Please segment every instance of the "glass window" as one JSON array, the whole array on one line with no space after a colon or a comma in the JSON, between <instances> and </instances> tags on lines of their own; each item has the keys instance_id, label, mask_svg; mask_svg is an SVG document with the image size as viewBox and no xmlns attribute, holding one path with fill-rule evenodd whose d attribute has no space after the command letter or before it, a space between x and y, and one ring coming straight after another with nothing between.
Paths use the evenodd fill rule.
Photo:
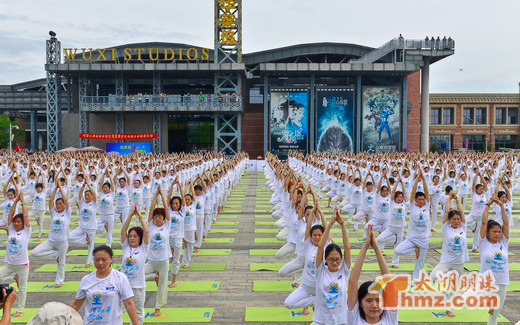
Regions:
<instances>
[{"instance_id":1,"label":"glass window","mask_svg":"<svg viewBox=\"0 0 520 325\"><path fill-rule=\"evenodd\" d=\"M508 124L518 124L518 112L519 108L517 107L509 107L508 110Z\"/></svg>"},{"instance_id":2,"label":"glass window","mask_svg":"<svg viewBox=\"0 0 520 325\"><path fill-rule=\"evenodd\" d=\"M430 135L430 147L434 146L434 145L444 151L450 151L451 149L451 142L452 136L450 135Z\"/></svg>"},{"instance_id":3,"label":"glass window","mask_svg":"<svg viewBox=\"0 0 520 325\"><path fill-rule=\"evenodd\" d=\"M518 140L518 136L516 135L495 135L495 149L498 150L502 148L515 148Z\"/></svg>"},{"instance_id":4,"label":"glass window","mask_svg":"<svg viewBox=\"0 0 520 325\"><path fill-rule=\"evenodd\" d=\"M503 107L496 107L495 110L495 124L506 124L506 118L507 108Z\"/></svg>"},{"instance_id":5,"label":"glass window","mask_svg":"<svg viewBox=\"0 0 520 325\"><path fill-rule=\"evenodd\" d=\"M463 124L474 124L474 108L472 107L465 107L463 110Z\"/></svg>"},{"instance_id":6,"label":"glass window","mask_svg":"<svg viewBox=\"0 0 520 325\"><path fill-rule=\"evenodd\" d=\"M486 124L487 122L487 109L484 107L478 107L476 108L475 109L475 124Z\"/></svg>"},{"instance_id":7,"label":"glass window","mask_svg":"<svg viewBox=\"0 0 520 325\"><path fill-rule=\"evenodd\" d=\"M454 113L454 108L450 107L446 108L443 108L443 124L448 125L454 124L454 116L453 111Z\"/></svg>"},{"instance_id":8,"label":"glass window","mask_svg":"<svg viewBox=\"0 0 520 325\"><path fill-rule=\"evenodd\" d=\"M430 124L433 125L437 125L441 124L441 108L432 108L431 111L431 119Z\"/></svg>"},{"instance_id":9,"label":"glass window","mask_svg":"<svg viewBox=\"0 0 520 325\"><path fill-rule=\"evenodd\" d=\"M483 135L463 135L463 148L465 148L471 150L479 151L483 151L485 146L485 136Z\"/></svg>"}]
</instances>

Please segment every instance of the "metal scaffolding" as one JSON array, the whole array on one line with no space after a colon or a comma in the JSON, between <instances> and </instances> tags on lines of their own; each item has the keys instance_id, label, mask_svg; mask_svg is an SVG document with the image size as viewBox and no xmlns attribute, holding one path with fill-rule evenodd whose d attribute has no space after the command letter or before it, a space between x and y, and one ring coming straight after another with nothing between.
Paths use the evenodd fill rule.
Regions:
<instances>
[{"instance_id":1,"label":"metal scaffolding","mask_svg":"<svg viewBox=\"0 0 520 325\"><path fill-rule=\"evenodd\" d=\"M47 150L52 152L60 149L61 121L61 106L60 100L61 84L60 77L57 73L47 70L46 87L47 103L46 107L47 113ZM57 64L61 63L61 43L54 36L46 41L46 64Z\"/></svg>"},{"instance_id":2,"label":"metal scaffolding","mask_svg":"<svg viewBox=\"0 0 520 325\"><path fill-rule=\"evenodd\" d=\"M115 89L117 97L118 96L123 96L124 94L124 75L122 74L116 74L116 89Z\"/></svg>"},{"instance_id":3,"label":"metal scaffolding","mask_svg":"<svg viewBox=\"0 0 520 325\"><path fill-rule=\"evenodd\" d=\"M215 138L214 142L215 152L223 152L228 155L232 155L236 154L241 151L241 122L242 114L225 115L219 113L215 113L214 118L214 128L215 132L214 137Z\"/></svg>"},{"instance_id":4,"label":"metal scaffolding","mask_svg":"<svg viewBox=\"0 0 520 325\"><path fill-rule=\"evenodd\" d=\"M81 103L88 94L88 89L89 81L84 73L78 76L78 83L80 103L79 115L80 119L80 133L89 133L89 112L83 111ZM85 138L80 138L80 148L89 146L89 139Z\"/></svg>"},{"instance_id":5,"label":"metal scaffolding","mask_svg":"<svg viewBox=\"0 0 520 325\"><path fill-rule=\"evenodd\" d=\"M162 92L162 83L161 74L159 73L153 73L153 95L155 96L159 96Z\"/></svg>"},{"instance_id":6,"label":"metal scaffolding","mask_svg":"<svg viewBox=\"0 0 520 325\"><path fill-rule=\"evenodd\" d=\"M153 138L153 152L156 153L161 153L162 149L162 114L159 112L154 112L153 115L153 133L157 133L157 138Z\"/></svg>"},{"instance_id":7,"label":"metal scaffolding","mask_svg":"<svg viewBox=\"0 0 520 325\"><path fill-rule=\"evenodd\" d=\"M116 113L116 134L121 134L125 133L125 117L124 113ZM125 142L122 139L119 139L116 141L120 143Z\"/></svg>"}]
</instances>

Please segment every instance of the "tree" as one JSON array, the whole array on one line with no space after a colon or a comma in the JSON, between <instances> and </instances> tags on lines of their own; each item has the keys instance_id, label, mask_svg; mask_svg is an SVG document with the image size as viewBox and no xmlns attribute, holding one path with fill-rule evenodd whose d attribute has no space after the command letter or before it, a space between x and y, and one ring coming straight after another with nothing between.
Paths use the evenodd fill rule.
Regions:
<instances>
[{"instance_id":1,"label":"tree","mask_svg":"<svg viewBox=\"0 0 520 325\"><path fill-rule=\"evenodd\" d=\"M14 135L13 144L17 142L25 136L25 130L20 127L19 123L12 121L6 116L0 116L0 148L9 148L9 126L18 126L18 129L12 129L12 135Z\"/></svg>"}]
</instances>

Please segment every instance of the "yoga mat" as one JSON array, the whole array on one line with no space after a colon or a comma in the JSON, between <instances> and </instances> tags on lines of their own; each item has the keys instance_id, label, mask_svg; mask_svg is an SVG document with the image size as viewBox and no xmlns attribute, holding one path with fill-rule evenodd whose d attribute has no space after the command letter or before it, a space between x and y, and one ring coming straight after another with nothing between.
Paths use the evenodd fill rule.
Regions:
<instances>
[{"instance_id":1,"label":"yoga mat","mask_svg":"<svg viewBox=\"0 0 520 325\"><path fill-rule=\"evenodd\" d=\"M256 292L290 292L296 289L296 288L293 281L253 281L253 291Z\"/></svg>"},{"instance_id":2,"label":"yoga mat","mask_svg":"<svg viewBox=\"0 0 520 325\"><path fill-rule=\"evenodd\" d=\"M174 288L170 288L168 285L168 291L173 292L217 292L220 286L220 281L177 281L176 283L178 286ZM157 292L157 286L154 281L146 281L146 291Z\"/></svg>"},{"instance_id":3,"label":"yoga mat","mask_svg":"<svg viewBox=\"0 0 520 325\"><path fill-rule=\"evenodd\" d=\"M232 243L236 240L233 238L207 238L202 242L207 243Z\"/></svg>"},{"instance_id":4,"label":"yoga mat","mask_svg":"<svg viewBox=\"0 0 520 325\"><path fill-rule=\"evenodd\" d=\"M286 241L279 241L278 239L274 238L254 238L254 243L283 243Z\"/></svg>"},{"instance_id":5,"label":"yoga mat","mask_svg":"<svg viewBox=\"0 0 520 325\"><path fill-rule=\"evenodd\" d=\"M184 269L181 265L180 270L189 271L224 271L226 268L226 263L191 263L188 269Z\"/></svg>"},{"instance_id":6,"label":"yoga mat","mask_svg":"<svg viewBox=\"0 0 520 325\"><path fill-rule=\"evenodd\" d=\"M255 228L254 233L278 233L283 229L256 229Z\"/></svg>"},{"instance_id":7,"label":"yoga mat","mask_svg":"<svg viewBox=\"0 0 520 325\"><path fill-rule=\"evenodd\" d=\"M240 209L225 209L221 212L224 213L239 213L243 211Z\"/></svg>"},{"instance_id":8,"label":"yoga mat","mask_svg":"<svg viewBox=\"0 0 520 325\"><path fill-rule=\"evenodd\" d=\"M488 318L488 309L454 309L455 317L452 318L448 317L445 310L404 309L399 311L399 316L398 318L399 322L412 323L418 323L416 322L426 323L486 323ZM504 316L500 315L497 321L503 323L510 322Z\"/></svg>"},{"instance_id":9,"label":"yoga mat","mask_svg":"<svg viewBox=\"0 0 520 325\"><path fill-rule=\"evenodd\" d=\"M217 229L213 228L209 230L209 233L238 233L238 229Z\"/></svg>"},{"instance_id":10,"label":"yoga mat","mask_svg":"<svg viewBox=\"0 0 520 325\"><path fill-rule=\"evenodd\" d=\"M510 281L510 283L507 287L507 291L510 292L516 291L520 291L520 281Z\"/></svg>"},{"instance_id":11,"label":"yoga mat","mask_svg":"<svg viewBox=\"0 0 520 325\"><path fill-rule=\"evenodd\" d=\"M147 323L170 323L168 324L177 323L207 323L211 322L214 310L214 308L161 308L161 312L164 316L157 318L153 318L154 312L154 308L145 308L145 317L144 322ZM123 323L127 324L131 321L125 312L123 315Z\"/></svg>"},{"instance_id":12,"label":"yoga mat","mask_svg":"<svg viewBox=\"0 0 520 325\"><path fill-rule=\"evenodd\" d=\"M217 218L220 219L233 219L240 218L240 216L236 215L230 215L222 214Z\"/></svg>"},{"instance_id":13,"label":"yoga mat","mask_svg":"<svg viewBox=\"0 0 520 325\"><path fill-rule=\"evenodd\" d=\"M465 269L469 271L479 271L480 269L480 263L465 263L464 266ZM520 271L520 263L511 263L511 261L508 265L509 271Z\"/></svg>"},{"instance_id":14,"label":"yoga mat","mask_svg":"<svg viewBox=\"0 0 520 325\"><path fill-rule=\"evenodd\" d=\"M250 263L250 271L279 271L280 268L286 264L284 263ZM402 271L413 271L415 267L415 263L400 263L397 270ZM379 265L376 263L364 263L362 270L365 271L379 271ZM431 264L426 263L424 267L425 270L430 271L434 268Z\"/></svg>"},{"instance_id":15,"label":"yoga mat","mask_svg":"<svg viewBox=\"0 0 520 325\"><path fill-rule=\"evenodd\" d=\"M272 216L269 214L258 214L253 217L258 218L271 218L272 220Z\"/></svg>"},{"instance_id":16,"label":"yoga mat","mask_svg":"<svg viewBox=\"0 0 520 325\"><path fill-rule=\"evenodd\" d=\"M275 224L275 221L255 221L255 225L268 225L270 226Z\"/></svg>"},{"instance_id":17,"label":"yoga mat","mask_svg":"<svg viewBox=\"0 0 520 325\"><path fill-rule=\"evenodd\" d=\"M237 221L216 221L214 225L217 226L233 225L237 225L240 223Z\"/></svg>"},{"instance_id":18,"label":"yoga mat","mask_svg":"<svg viewBox=\"0 0 520 325\"><path fill-rule=\"evenodd\" d=\"M470 250L472 249L468 249L469 251L469 255L472 256L480 256L480 253L475 253ZM442 253L442 249L435 249L436 252L441 253ZM508 252L508 255L513 256L511 255L515 255L514 253L510 252Z\"/></svg>"},{"instance_id":19,"label":"yoga mat","mask_svg":"<svg viewBox=\"0 0 520 325\"><path fill-rule=\"evenodd\" d=\"M274 256L278 250L279 249L250 249L250 256Z\"/></svg>"},{"instance_id":20,"label":"yoga mat","mask_svg":"<svg viewBox=\"0 0 520 325\"><path fill-rule=\"evenodd\" d=\"M257 213L271 213L274 211L271 209L256 209L252 212Z\"/></svg>"},{"instance_id":21,"label":"yoga mat","mask_svg":"<svg viewBox=\"0 0 520 325\"><path fill-rule=\"evenodd\" d=\"M191 263L188 269L180 268L180 270L195 271L223 271L226 267L226 263ZM90 272L95 270L93 263L88 269L84 268L84 264L65 264L65 272ZM33 271L35 272L57 272L57 264L45 264ZM113 264L113 269L120 269L120 264Z\"/></svg>"},{"instance_id":22,"label":"yoga mat","mask_svg":"<svg viewBox=\"0 0 520 325\"><path fill-rule=\"evenodd\" d=\"M311 307L310 310L311 314L307 316L303 316L302 309L297 309L291 310L284 307L246 307L245 320L247 322L261 322L265 323L274 322L312 322L312 311Z\"/></svg>"},{"instance_id":23,"label":"yoga mat","mask_svg":"<svg viewBox=\"0 0 520 325\"><path fill-rule=\"evenodd\" d=\"M443 238L430 238L429 241L429 243L441 243L443 242ZM520 243L520 237L515 237L513 238L509 238L509 243ZM468 240L472 240L472 237L468 237Z\"/></svg>"},{"instance_id":24,"label":"yoga mat","mask_svg":"<svg viewBox=\"0 0 520 325\"><path fill-rule=\"evenodd\" d=\"M286 264L284 263L250 263L250 271L280 271L278 270Z\"/></svg>"},{"instance_id":25,"label":"yoga mat","mask_svg":"<svg viewBox=\"0 0 520 325\"><path fill-rule=\"evenodd\" d=\"M193 252L194 257L195 256L221 256L230 255L231 251L231 249L200 249L199 252ZM67 256L87 256L88 254L88 250L72 250L67 253ZM115 256L122 256L122 250L120 249L113 249L114 255ZM182 252L183 254L184 250L183 248Z\"/></svg>"}]
</instances>

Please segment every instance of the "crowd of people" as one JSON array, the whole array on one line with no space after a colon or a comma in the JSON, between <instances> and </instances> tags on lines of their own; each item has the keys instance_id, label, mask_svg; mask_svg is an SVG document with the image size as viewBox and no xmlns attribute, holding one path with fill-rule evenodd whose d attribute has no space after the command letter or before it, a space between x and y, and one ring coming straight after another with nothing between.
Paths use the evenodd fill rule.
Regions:
<instances>
[{"instance_id":1,"label":"crowd of people","mask_svg":"<svg viewBox=\"0 0 520 325\"><path fill-rule=\"evenodd\" d=\"M16 311L12 317L23 315L27 294L26 290L30 271L30 259L41 257L55 261L57 268L54 288L60 288L66 281L65 266L69 243L84 244L88 251L84 268L96 267L94 271L82 278L74 300L69 306L77 312L85 304L84 324L110 323L121 324L123 305L133 324L142 324L144 320L145 279L154 279L157 285L157 294L154 317L162 316L161 309L167 302L167 288L175 286L180 267L189 268L192 255L202 247L205 237L222 209L230 192L244 173L248 159L247 154L241 153L229 159L220 154L171 154L122 156L96 153L69 153L65 154L35 153L31 155L24 153L9 154L0 152L0 178L4 199L0 207L3 211L0 228L6 231L7 239L4 266L0 271L0 283L11 283L16 280L18 290L8 295L3 291L4 316L1 321L9 325L10 309L16 298ZM123 253L120 272L113 269L114 256L112 231L117 224L121 224L120 244ZM47 231L44 226L45 218L51 218L47 239L29 253L28 248L32 233L31 220L35 221L37 228L36 236L41 239ZM94 247L95 237L104 237L106 244ZM75 230L69 230L75 220L70 218L75 214L80 215Z\"/></svg>"},{"instance_id":2,"label":"crowd of people","mask_svg":"<svg viewBox=\"0 0 520 325\"><path fill-rule=\"evenodd\" d=\"M313 324L397 324L397 311L380 309L378 295L369 291L372 281L357 285L368 248L375 252L381 274L390 274L390 269L399 270L399 257L412 255L416 260L412 280L419 280L425 261L432 232L442 231L442 247L440 260L431 273L433 281L442 273L453 271L463 274L465 263L469 261L468 241L472 243L471 252L480 256L480 274L491 271L498 289L499 305L489 310L488 324L495 324L504 305L509 279L508 254L510 227L513 223L512 206L513 190L519 188L520 164L518 155L499 153L465 153L443 154L395 153L315 153L306 155L292 151L285 163L272 154L268 154L265 168L266 182L273 192L270 202L273 206L275 225L281 229L276 238L287 242L276 253L276 258L295 257L278 271L280 276L294 276L296 289L285 300L286 308L303 308L303 315L310 314L309 307L314 308ZM346 223L352 223L351 232L363 232L364 241L353 268L351 262L351 251ZM342 234L343 250L331 240L330 231L334 224L338 224ZM329 209L334 203L334 212L330 220L324 215L319 198L326 198ZM387 252L386 256L392 257L391 267L387 265L383 252L388 245L394 245L393 255ZM455 310L449 309L445 313L450 317L455 317ZM470 197L471 203L468 214L466 208ZM490 220L489 209L494 212Z\"/></svg>"}]
</instances>

